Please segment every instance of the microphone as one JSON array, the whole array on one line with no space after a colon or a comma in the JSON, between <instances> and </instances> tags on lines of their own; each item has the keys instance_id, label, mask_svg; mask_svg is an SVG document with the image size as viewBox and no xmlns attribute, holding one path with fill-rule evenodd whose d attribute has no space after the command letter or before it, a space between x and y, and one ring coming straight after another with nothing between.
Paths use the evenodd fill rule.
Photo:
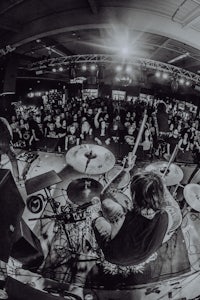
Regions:
<instances>
[{"instance_id":1,"label":"microphone","mask_svg":"<svg viewBox=\"0 0 200 300\"><path fill-rule=\"evenodd\" d=\"M92 200L83 204L78 206L76 209L77 210L83 210L91 206L99 203L99 198L98 197L94 197L93 199L92 197Z\"/></svg>"}]
</instances>

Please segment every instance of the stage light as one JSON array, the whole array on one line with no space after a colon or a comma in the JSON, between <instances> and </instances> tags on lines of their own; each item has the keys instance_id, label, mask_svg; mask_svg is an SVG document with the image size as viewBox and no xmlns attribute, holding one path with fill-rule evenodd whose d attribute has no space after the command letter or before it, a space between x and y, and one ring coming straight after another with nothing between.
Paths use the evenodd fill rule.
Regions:
<instances>
[{"instance_id":1,"label":"stage light","mask_svg":"<svg viewBox=\"0 0 200 300\"><path fill-rule=\"evenodd\" d=\"M35 96L38 97L40 97L41 96L41 92L35 92Z\"/></svg>"},{"instance_id":2,"label":"stage light","mask_svg":"<svg viewBox=\"0 0 200 300\"><path fill-rule=\"evenodd\" d=\"M91 65L90 68L92 71L96 70L96 65Z\"/></svg>"},{"instance_id":3,"label":"stage light","mask_svg":"<svg viewBox=\"0 0 200 300\"><path fill-rule=\"evenodd\" d=\"M130 51L128 47L126 46L124 47L120 50L120 51L123 56L126 57L130 54Z\"/></svg>"},{"instance_id":4,"label":"stage light","mask_svg":"<svg viewBox=\"0 0 200 300\"><path fill-rule=\"evenodd\" d=\"M156 71L155 76L158 78L162 77L161 76L161 72L160 71Z\"/></svg>"},{"instance_id":5,"label":"stage light","mask_svg":"<svg viewBox=\"0 0 200 300\"><path fill-rule=\"evenodd\" d=\"M183 85L185 81L184 78L180 78L179 81L179 83Z\"/></svg>"},{"instance_id":6,"label":"stage light","mask_svg":"<svg viewBox=\"0 0 200 300\"><path fill-rule=\"evenodd\" d=\"M29 93L26 95L30 98L33 98L34 97L34 93L32 92L30 93Z\"/></svg>"},{"instance_id":7,"label":"stage light","mask_svg":"<svg viewBox=\"0 0 200 300\"><path fill-rule=\"evenodd\" d=\"M116 65L116 71L118 72L122 71L122 66L118 65L117 67Z\"/></svg>"},{"instance_id":8,"label":"stage light","mask_svg":"<svg viewBox=\"0 0 200 300\"><path fill-rule=\"evenodd\" d=\"M168 73L163 73L162 75L163 79L167 79L169 77Z\"/></svg>"},{"instance_id":9,"label":"stage light","mask_svg":"<svg viewBox=\"0 0 200 300\"><path fill-rule=\"evenodd\" d=\"M52 68L52 72L56 72L56 68Z\"/></svg>"},{"instance_id":10,"label":"stage light","mask_svg":"<svg viewBox=\"0 0 200 300\"><path fill-rule=\"evenodd\" d=\"M129 73L133 72L132 71L132 67L131 66L127 66L126 68L126 72Z\"/></svg>"},{"instance_id":11,"label":"stage light","mask_svg":"<svg viewBox=\"0 0 200 300\"><path fill-rule=\"evenodd\" d=\"M61 72L64 70L62 66L60 66L59 69L60 73Z\"/></svg>"},{"instance_id":12,"label":"stage light","mask_svg":"<svg viewBox=\"0 0 200 300\"><path fill-rule=\"evenodd\" d=\"M94 300L94 298L92 294L87 294L84 296L84 300Z\"/></svg>"},{"instance_id":13,"label":"stage light","mask_svg":"<svg viewBox=\"0 0 200 300\"><path fill-rule=\"evenodd\" d=\"M183 54L178 56L173 59L169 60L168 63L169 64L179 61L189 56L190 54L191 53L187 52Z\"/></svg>"},{"instance_id":14,"label":"stage light","mask_svg":"<svg viewBox=\"0 0 200 300\"><path fill-rule=\"evenodd\" d=\"M186 81L185 85L186 83L186 86L190 86L190 81Z\"/></svg>"},{"instance_id":15,"label":"stage light","mask_svg":"<svg viewBox=\"0 0 200 300\"><path fill-rule=\"evenodd\" d=\"M86 65L82 65L82 70L85 71L87 70L87 66Z\"/></svg>"}]
</instances>

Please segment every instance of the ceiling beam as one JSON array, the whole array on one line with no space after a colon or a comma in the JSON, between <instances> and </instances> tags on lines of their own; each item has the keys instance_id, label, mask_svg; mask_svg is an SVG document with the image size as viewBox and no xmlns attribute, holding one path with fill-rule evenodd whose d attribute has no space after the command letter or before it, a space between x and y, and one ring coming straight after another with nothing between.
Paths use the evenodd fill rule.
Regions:
<instances>
[{"instance_id":1,"label":"ceiling beam","mask_svg":"<svg viewBox=\"0 0 200 300\"><path fill-rule=\"evenodd\" d=\"M98 14L99 7L98 6L96 0L87 0L90 8L93 14Z\"/></svg>"},{"instance_id":2,"label":"ceiling beam","mask_svg":"<svg viewBox=\"0 0 200 300\"><path fill-rule=\"evenodd\" d=\"M21 26L14 24L14 23L7 20L6 20L2 22L1 20L0 24L0 28L3 29L16 33L19 33L21 29Z\"/></svg>"},{"instance_id":3,"label":"ceiling beam","mask_svg":"<svg viewBox=\"0 0 200 300\"><path fill-rule=\"evenodd\" d=\"M159 34L171 39L177 40L183 43L187 44L200 50L199 39L199 32L191 27L183 28L177 23L161 15L157 15L144 10L118 7L104 7L100 9L97 15L91 14L88 9L83 8L70 11L65 11L59 12L33 20L27 23L18 34L8 35L5 39L0 41L0 47L3 47L8 44L16 48L34 40L43 38L47 36L51 36L65 32L72 32L80 30L103 28L108 29L113 27L110 21L112 17L122 23L128 24L129 28L146 33L148 27L148 32L155 34ZM74 18L75 14L81 18Z\"/></svg>"},{"instance_id":4,"label":"ceiling beam","mask_svg":"<svg viewBox=\"0 0 200 300\"><path fill-rule=\"evenodd\" d=\"M15 33L19 33L21 29L21 27L20 25L13 22L14 21L8 18L3 16L8 12L8 11L23 3L26 0L14 0L16 1L11 1L13 2L9 5L1 5L0 8L0 15L1 17L0 28L7 30L8 30Z\"/></svg>"},{"instance_id":5,"label":"ceiling beam","mask_svg":"<svg viewBox=\"0 0 200 300\"><path fill-rule=\"evenodd\" d=\"M182 23L182 27L185 28L190 26L191 25L200 18L200 7L196 8L189 13L184 19L184 22Z\"/></svg>"},{"instance_id":6,"label":"ceiling beam","mask_svg":"<svg viewBox=\"0 0 200 300\"><path fill-rule=\"evenodd\" d=\"M158 54L159 53L161 49L165 48L170 40L168 37L161 45L158 45L158 48L154 51L153 52L150 57L151 58Z\"/></svg>"},{"instance_id":7,"label":"ceiling beam","mask_svg":"<svg viewBox=\"0 0 200 300\"><path fill-rule=\"evenodd\" d=\"M9 5L4 7L5 8L1 7L0 8L0 15L2 15L6 13L6 12L20 4L26 0L17 0L13 2L12 0L13 3Z\"/></svg>"},{"instance_id":8,"label":"ceiling beam","mask_svg":"<svg viewBox=\"0 0 200 300\"><path fill-rule=\"evenodd\" d=\"M58 42L56 41L52 38L46 37L47 38L43 38L42 40L44 43L45 41L46 47L50 47L52 49L49 49L61 56L72 55L74 55L74 53L72 52L67 48Z\"/></svg>"}]
</instances>

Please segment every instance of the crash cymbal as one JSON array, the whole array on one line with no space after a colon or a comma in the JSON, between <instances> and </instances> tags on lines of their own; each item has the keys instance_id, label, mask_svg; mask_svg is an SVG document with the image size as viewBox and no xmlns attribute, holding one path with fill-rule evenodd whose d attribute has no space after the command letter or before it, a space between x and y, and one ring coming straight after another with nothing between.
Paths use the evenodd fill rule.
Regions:
<instances>
[{"instance_id":1,"label":"crash cymbal","mask_svg":"<svg viewBox=\"0 0 200 300\"><path fill-rule=\"evenodd\" d=\"M181 181L183 178L183 173L182 169L178 166L176 164L172 163L169 167L169 168L164 178L165 180L166 186L171 186L176 185L181 182ZM145 167L145 170L148 171L152 171L156 173L162 177L168 165L168 162L162 161L158 161L153 163L152 163Z\"/></svg>"},{"instance_id":2,"label":"crash cymbal","mask_svg":"<svg viewBox=\"0 0 200 300\"><path fill-rule=\"evenodd\" d=\"M68 185L67 190L67 194L69 199L73 202L78 205L81 205L91 201L94 197L99 197L103 187L99 182L91 178L80 178L75 180L74 180Z\"/></svg>"},{"instance_id":3,"label":"crash cymbal","mask_svg":"<svg viewBox=\"0 0 200 300\"><path fill-rule=\"evenodd\" d=\"M82 144L84 145L79 145L72 148L67 152L66 156L66 160L68 164L72 166L75 170L81 173L93 175L106 173L107 172L111 169L112 169L115 164L115 158L111 151L101 146L90 144Z\"/></svg>"},{"instance_id":4,"label":"crash cymbal","mask_svg":"<svg viewBox=\"0 0 200 300\"><path fill-rule=\"evenodd\" d=\"M189 206L193 209L199 212L200 212L200 186L199 184L189 183L191 184L187 184L184 188L184 192L183 190L184 197Z\"/></svg>"}]
</instances>

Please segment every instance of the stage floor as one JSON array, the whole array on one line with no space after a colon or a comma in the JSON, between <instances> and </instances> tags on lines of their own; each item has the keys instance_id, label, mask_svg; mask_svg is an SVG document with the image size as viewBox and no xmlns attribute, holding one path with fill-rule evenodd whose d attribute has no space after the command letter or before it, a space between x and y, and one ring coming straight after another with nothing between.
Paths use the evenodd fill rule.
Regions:
<instances>
[{"instance_id":1,"label":"stage floor","mask_svg":"<svg viewBox=\"0 0 200 300\"><path fill-rule=\"evenodd\" d=\"M10 276L23 282L27 282L27 275L32 283L39 289L44 289L44 277L53 279L60 282L65 283L71 282L81 273L84 277L86 272L85 281L81 283L81 287L84 286L84 293L90 293L98 295L98 299L130 299L139 300L144 298L148 300L163 299L169 299L169 294L173 300L182 298L193 299L200 294L199 278L200 274L200 215L198 212L190 211L185 206L183 210L183 221L179 233L172 238L169 243L162 248L155 261L149 263L136 268L121 270L115 268L104 262L100 259L101 255L95 241L91 226L90 214L100 208L99 203L92 205L86 209L83 216L78 215L77 218L84 217L85 221L65 224L72 249L79 254L78 259L68 250L69 246L66 235L59 231L54 220L34 221L30 221L30 218L37 218L45 214L52 214L51 209L48 204L43 211L37 214L33 214L26 207L24 211L23 218L40 240L45 256L45 260L40 269L40 275L20 269L20 265L11 259L9 268ZM52 187L52 196L59 202L59 209L66 211L69 206L74 206L74 204L69 198L67 192L68 185L75 179L84 178L93 178L99 182L104 186L106 182L104 176L97 175L87 176L76 171L70 166L66 164L65 154L59 154L42 152L38 152L38 157L30 164L26 179L55 170L63 181ZM27 196L24 184L17 185L25 202L26 202ZM19 164L20 173L22 174L26 164L22 160ZM127 186L123 191L128 198L129 196L129 190ZM3 168L11 168L10 162L7 162ZM80 263L80 259L89 259L90 261ZM48 235L44 239L44 232ZM37 191L41 194L44 191Z\"/></svg>"}]
</instances>

